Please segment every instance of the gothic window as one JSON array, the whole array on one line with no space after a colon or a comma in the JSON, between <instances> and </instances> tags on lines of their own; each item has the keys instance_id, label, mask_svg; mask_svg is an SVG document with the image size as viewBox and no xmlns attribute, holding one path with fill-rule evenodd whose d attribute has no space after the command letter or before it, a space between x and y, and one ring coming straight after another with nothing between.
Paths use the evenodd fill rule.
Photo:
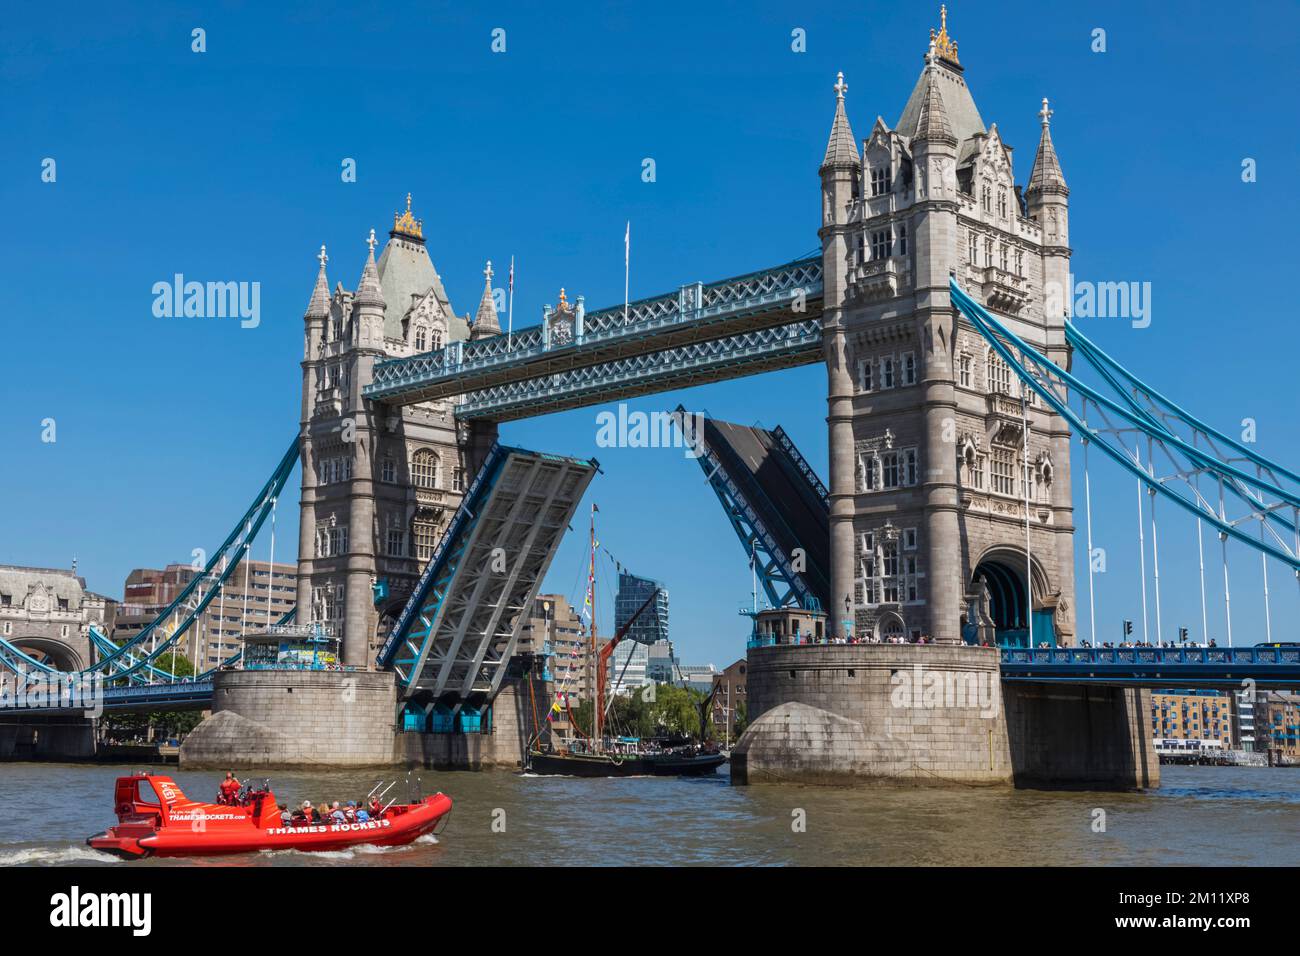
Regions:
<instances>
[{"instance_id":1,"label":"gothic window","mask_svg":"<svg viewBox=\"0 0 1300 956\"><path fill-rule=\"evenodd\" d=\"M396 557L406 557L406 532L400 528L389 528L387 532L386 552L389 556Z\"/></svg>"},{"instance_id":2,"label":"gothic window","mask_svg":"<svg viewBox=\"0 0 1300 956\"><path fill-rule=\"evenodd\" d=\"M907 556L904 561L905 601L912 602L919 600L919 584L918 561L915 556Z\"/></svg>"},{"instance_id":3,"label":"gothic window","mask_svg":"<svg viewBox=\"0 0 1300 956\"><path fill-rule=\"evenodd\" d=\"M987 368L988 392L1007 395L1012 394L1011 385L1011 372L1009 366L997 353L990 349L988 355Z\"/></svg>"},{"instance_id":4,"label":"gothic window","mask_svg":"<svg viewBox=\"0 0 1300 956\"><path fill-rule=\"evenodd\" d=\"M899 223L897 227L896 235L898 246L898 255L902 256L906 256L908 252L907 241L907 227L905 223Z\"/></svg>"},{"instance_id":5,"label":"gothic window","mask_svg":"<svg viewBox=\"0 0 1300 956\"><path fill-rule=\"evenodd\" d=\"M914 528L908 528L903 530L903 546L905 550L916 550L917 546L917 530Z\"/></svg>"},{"instance_id":6,"label":"gothic window","mask_svg":"<svg viewBox=\"0 0 1300 956\"><path fill-rule=\"evenodd\" d=\"M331 622L339 618L343 603L343 588L327 585L312 588L312 612L314 620L322 622Z\"/></svg>"},{"instance_id":7,"label":"gothic window","mask_svg":"<svg viewBox=\"0 0 1300 956\"><path fill-rule=\"evenodd\" d=\"M414 557L421 561L427 561L431 558L437 543L437 523L432 514L421 512L413 520Z\"/></svg>"},{"instance_id":8,"label":"gothic window","mask_svg":"<svg viewBox=\"0 0 1300 956\"><path fill-rule=\"evenodd\" d=\"M894 378L894 360L891 356L881 359L881 388L893 388L895 383Z\"/></svg>"},{"instance_id":9,"label":"gothic window","mask_svg":"<svg viewBox=\"0 0 1300 956\"><path fill-rule=\"evenodd\" d=\"M1018 249L1015 254L1015 273L1019 276L1023 277L1024 273L1023 264L1023 250Z\"/></svg>"},{"instance_id":10,"label":"gothic window","mask_svg":"<svg viewBox=\"0 0 1300 956\"><path fill-rule=\"evenodd\" d=\"M866 262L865 253L865 240L864 233L860 232L855 237L856 262L861 263Z\"/></svg>"},{"instance_id":11,"label":"gothic window","mask_svg":"<svg viewBox=\"0 0 1300 956\"><path fill-rule=\"evenodd\" d=\"M871 533L864 533L862 537L862 556L860 565L863 582L863 594L862 599L864 604L876 604L876 581L877 565L875 547L875 536Z\"/></svg>"},{"instance_id":12,"label":"gothic window","mask_svg":"<svg viewBox=\"0 0 1300 956\"><path fill-rule=\"evenodd\" d=\"M981 204L984 211L991 211L992 201L992 191L990 186L986 183L982 184L981 199Z\"/></svg>"},{"instance_id":13,"label":"gothic window","mask_svg":"<svg viewBox=\"0 0 1300 956\"><path fill-rule=\"evenodd\" d=\"M428 342L428 332L427 328L421 325L416 327L414 338L414 346L417 351L423 352L427 350Z\"/></svg>"},{"instance_id":14,"label":"gothic window","mask_svg":"<svg viewBox=\"0 0 1300 956\"><path fill-rule=\"evenodd\" d=\"M991 489L994 493L1008 495L1015 495L1015 453L1009 449L995 449L992 454L991 467Z\"/></svg>"},{"instance_id":15,"label":"gothic window","mask_svg":"<svg viewBox=\"0 0 1300 956\"><path fill-rule=\"evenodd\" d=\"M881 458L882 489L890 489L898 487L900 483L899 455L895 452L886 452Z\"/></svg>"},{"instance_id":16,"label":"gothic window","mask_svg":"<svg viewBox=\"0 0 1300 956\"><path fill-rule=\"evenodd\" d=\"M861 456L859 460L859 471L863 490L870 491L877 489L878 462L874 454L868 453Z\"/></svg>"},{"instance_id":17,"label":"gothic window","mask_svg":"<svg viewBox=\"0 0 1300 956\"><path fill-rule=\"evenodd\" d=\"M904 453L903 459L904 463L904 472L903 476L904 482L907 486L912 486L916 485L918 476L917 461L917 451L914 449L907 449Z\"/></svg>"},{"instance_id":18,"label":"gothic window","mask_svg":"<svg viewBox=\"0 0 1300 956\"><path fill-rule=\"evenodd\" d=\"M876 196L886 194L890 192L892 186L890 169L888 167L871 169L871 195Z\"/></svg>"},{"instance_id":19,"label":"gothic window","mask_svg":"<svg viewBox=\"0 0 1300 956\"><path fill-rule=\"evenodd\" d=\"M999 216L1004 219L1007 217L1007 195L1005 187L999 188L998 199L998 204Z\"/></svg>"},{"instance_id":20,"label":"gothic window","mask_svg":"<svg viewBox=\"0 0 1300 956\"><path fill-rule=\"evenodd\" d=\"M917 381L917 376L916 361L914 353L909 352L902 355L902 385L915 385Z\"/></svg>"},{"instance_id":21,"label":"gothic window","mask_svg":"<svg viewBox=\"0 0 1300 956\"><path fill-rule=\"evenodd\" d=\"M968 232L968 262L973 266L977 265L978 259L978 237L973 229Z\"/></svg>"},{"instance_id":22,"label":"gothic window","mask_svg":"<svg viewBox=\"0 0 1300 956\"><path fill-rule=\"evenodd\" d=\"M431 489L439 487L439 460L437 455L429 449L420 449L413 455L411 465L411 476L415 487Z\"/></svg>"},{"instance_id":23,"label":"gothic window","mask_svg":"<svg viewBox=\"0 0 1300 956\"><path fill-rule=\"evenodd\" d=\"M386 456L381 460L380 475L381 481L388 483L394 483L396 480L396 471L395 462L393 458Z\"/></svg>"},{"instance_id":24,"label":"gothic window","mask_svg":"<svg viewBox=\"0 0 1300 956\"><path fill-rule=\"evenodd\" d=\"M871 237L872 261L888 258L890 253L890 231L886 228L885 230L872 231Z\"/></svg>"},{"instance_id":25,"label":"gothic window","mask_svg":"<svg viewBox=\"0 0 1300 956\"><path fill-rule=\"evenodd\" d=\"M441 329L434 329L430 330L430 346L431 350L437 350L442 348L442 334Z\"/></svg>"},{"instance_id":26,"label":"gothic window","mask_svg":"<svg viewBox=\"0 0 1300 956\"><path fill-rule=\"evenodd\" d=\"M462 492L466 489L465 473L465 469L461 468L455 468L453 472L453 491Z\"/></svg>"},{"instance_id":27,"label":"gothic window","mask_svg":"<svg viewBox=\"0 0 1300 956\"><path fill-rule=\"evenodd\" d=\"M863 392L868 392L872 391L873 385L872 377L873 369L873 363L869 360L864 360L859 362L859 389Z\"/></svg>"},{"instance_id":28,"label":"gothic window","mask_svg":"<svg viewBox=\"0 0 1300 956\"><path fill-rule=\"evenodd\" d=\"M972 387L972 357L968 354L964 353L959 356L959 384L964 387L968 388Z\"/></svg>"},{"instance_id":29,"label":"gothic window","mask_svg":"<svg viewBox=\"0 0 1300 956\"><path fill-rule=\"evenodd\" d=\"M884 603L898 603L900 590L899 585L899 558L897 542L886 542L882 548L882 559L881 566L883 591L882 598Z\"/></svg>"},{"instance_id":30,"label":"gothic window","mask_svg":"<svg viewBox=\"0 0 1300 956\"><path fill-rule=\"evenodd\" d=\"M984 245L984 263L985 267L991 267L993 263L993 240L990 238L986 238Z\"/></svg>"},{"instance_id":31,"label":"gothic window","mask_svg":"<svg viewBox=\"0 0 1300 956\"><path fill-rule=\"evenodd\" d=\"M331 341L338 341L342 335L342 320L340 315L333 315L331 323Z\"/></svg>"},{"instance_id":32,"label":"gothic window","mask_svg":"<svg viewBox=\"0 0 1300 956\"><path fill-rule=\"evenodd\" d=\"M1006 244L1002 243L1000 246L1000 267L1003 272L1009 271L1009 251Z\"/></svg>"}]
</instances>

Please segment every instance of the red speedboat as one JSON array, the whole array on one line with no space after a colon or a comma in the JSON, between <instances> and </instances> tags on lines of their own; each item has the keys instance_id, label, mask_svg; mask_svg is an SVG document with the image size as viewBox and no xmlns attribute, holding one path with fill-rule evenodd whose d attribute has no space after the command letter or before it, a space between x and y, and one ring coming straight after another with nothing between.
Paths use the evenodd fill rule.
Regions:
<instances>
[{"instance_id":1,"label":"red speedboat","mask_svg":"<svg viewBox=\"0 0 1300 956\"><path fill-rule=\"evenodd\" d=\"M247 788L233 805L196 802L186 797L171 777L143 773L116 779L114 808L120 822L86 841L89 846L131 858L233 854L269 850L328 851L359 845L395 846L409 844L424 834L441 832L451 810L452 800L441 792L410 804L389 806L365 822L285 825L272 790Z\"/></svg>"}]
</instances>

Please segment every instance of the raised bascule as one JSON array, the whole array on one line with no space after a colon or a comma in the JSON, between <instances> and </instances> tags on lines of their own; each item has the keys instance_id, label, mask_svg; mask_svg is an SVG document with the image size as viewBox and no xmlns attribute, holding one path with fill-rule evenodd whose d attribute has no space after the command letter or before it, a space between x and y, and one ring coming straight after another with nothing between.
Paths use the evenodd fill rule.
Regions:
<instances>
[{"instance_id":1,"label":"raised bascule","mask_svg":"<svg viewBox=\"0 0 1300 956\"><path fill-rule=\"evenodd\" d=\"M1085 616L1076 589L1071 440L1079 440L1085 489L1084 533L1091 553L1090 454L1123 468L1146 491L1155 561L1155 506L1170 506L1222 541L1226 593L1229 539L1296 574L1300 571L1300 477L1195 418L1115 362L1068 320L1069 192L1051 136L1052 111L1042 99L1037 149L1024 187L1015 180L1012 146L980 116L943 11L912 93L893 126L878 116L860 146L849 124L844 76L837 77L830 137L820 166L821 254L595 311L562 291L539 325L503 333L493 300L491 263L475 315L454 312L408 197L377 260L374 231L355 292L329 283L325 248L305 315L300 430L278 467L205 568L150 628L120 647L91 627L91 663L71 671L19 635L0 641L0 665L51 685L99 681L105 708L211 707L213 714L185 741L181 760L190 764L399 763L513 766L521 756L531 709L554 694L540 669L516 659L519 629L598 463L501 445L497 423L800 365L826 363L830 466L826 486L785 432L677 414L766 598L749 643L749 728L733 752L732 779L1141 787L1159 782L1148 731L1151 686L1300 686L1300 647L1100 648L1089 573ZM167 673L161 660L251 552L295 465L301 465L298 603L279 625L340 640L338 671L242 670L234 660L188 680ZM0 757L17 727L59 726L51 747L94 746L78 708L56 697L24 714L0 710ZM1163 637L1157 563L1155 644Z\"/></svg>"}]
</instances>

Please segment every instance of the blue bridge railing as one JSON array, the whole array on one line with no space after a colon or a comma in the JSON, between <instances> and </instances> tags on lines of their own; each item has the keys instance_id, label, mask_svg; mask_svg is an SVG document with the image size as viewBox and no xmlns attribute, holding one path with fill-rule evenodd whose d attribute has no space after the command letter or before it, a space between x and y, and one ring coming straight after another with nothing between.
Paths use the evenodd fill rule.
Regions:
<instances>
[{"instance_id":1,"label":"blue bridge railing","mask_svg":"<svg viewBox=\"0 0 1300 956\"><path fill-rule=\"evenodd\" d=\"M1178 686L1204 684L1238 684L1248 679L1267 684L1300 687L1300 646L1259 645L1246 647L1183 646L1158 648L1136 647L1106 648L1057 647L1049 648L1003 648L1000 653L1003 680L1011 680L1117 683L1151 686Z\"/></svg>"}]
</instances>

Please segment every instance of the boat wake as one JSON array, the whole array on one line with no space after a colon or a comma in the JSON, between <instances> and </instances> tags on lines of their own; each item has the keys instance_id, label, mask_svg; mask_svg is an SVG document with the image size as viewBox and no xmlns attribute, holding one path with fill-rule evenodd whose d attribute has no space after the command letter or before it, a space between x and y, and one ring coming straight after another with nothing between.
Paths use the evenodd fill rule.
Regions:
<instances>
[{"instance_id":1,"label":"boat wake","mask_svg":"<svg viewBox=\"0 0 1300 956\"><path fill-rule=\"evenodd\" d=\"M89 862L111 864L125 862L109 854L81 846L69 846L67 847L31 847L0 853L0 867L32 865L82 865Z\"/></svg>"}]
</instances>

